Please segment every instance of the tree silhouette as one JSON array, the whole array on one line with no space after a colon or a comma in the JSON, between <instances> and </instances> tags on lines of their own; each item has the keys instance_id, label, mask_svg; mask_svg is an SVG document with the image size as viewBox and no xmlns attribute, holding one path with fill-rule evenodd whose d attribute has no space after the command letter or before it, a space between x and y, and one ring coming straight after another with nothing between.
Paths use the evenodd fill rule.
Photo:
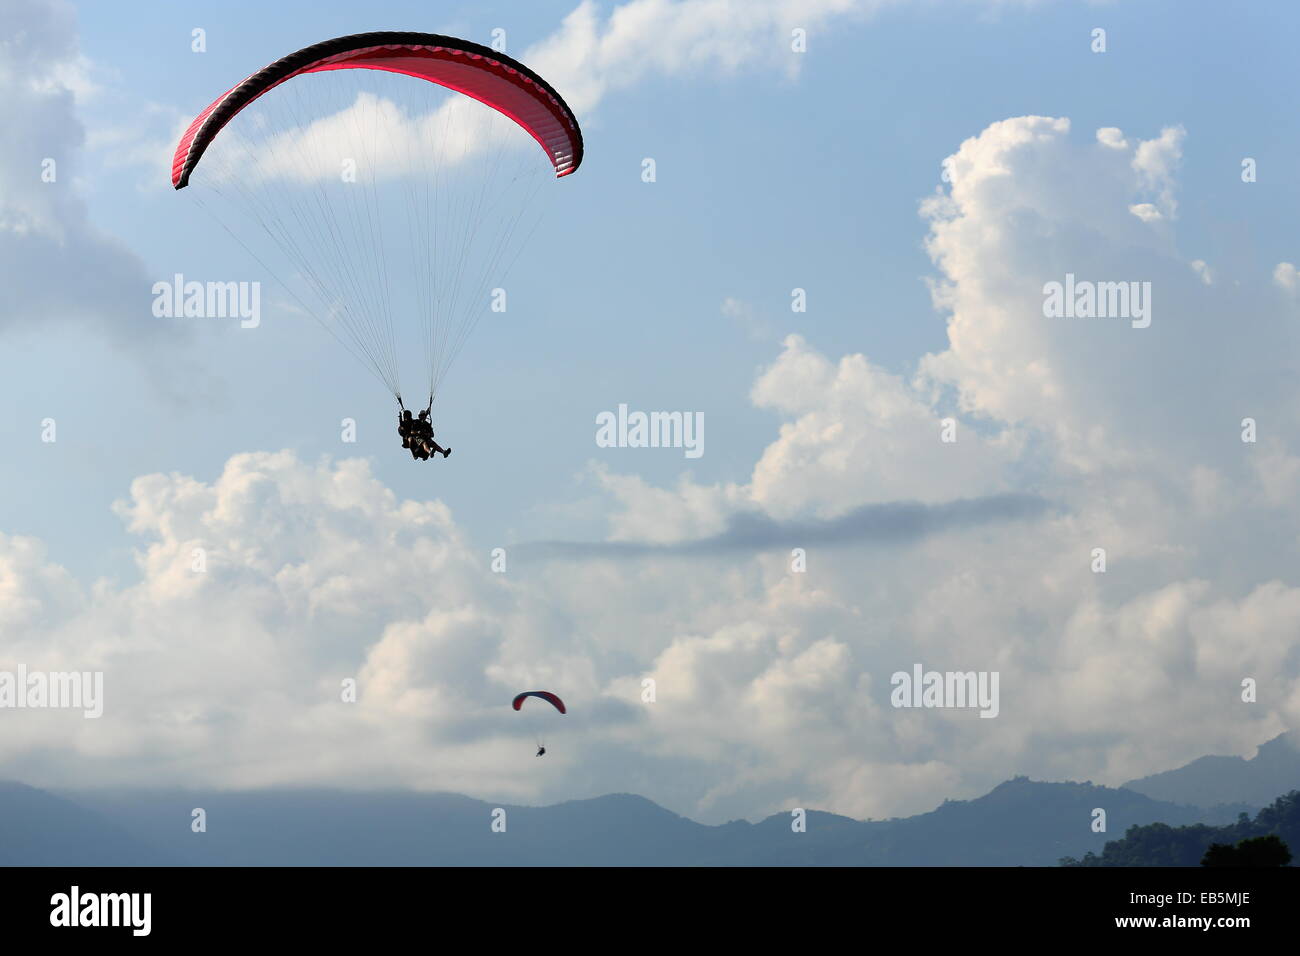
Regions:
<instances>
[{"instance_id":1,"label":"tree silhouette","mask_svg":"<svg viewBox=\"0 0 1300 956\"><path fill-rule=\"evenodd\" d=\"M1236 822L1223 826L1196 825L1173 827L1160 823L1130 826L1122 839L1107 841L1100 855L1089 851L1081 860L1068 857L1059 860L1062 866L1194 866L1198 860L1205 866L1258 867L1287 866L1292 858L1288 845L1300 845L1300 791L1291 791L1258 812L1253 820L1245 813L1240 814Z\"/></svg>"},{"instance_id":2,"label":"tree silhouette","mask_svg":"<svg viewBox=\"0 0 1300 956\"><path fill-rule=\"evenodd\" d=\"M1259 837L1244 839L1235 846L1219 843L1212 843L1208 848L1201 862L1201 866L1214 867L1256 867L1285 866L1292 860L1292 855L1285 843L1276 834Z\"/></svg>"}]
</instances>

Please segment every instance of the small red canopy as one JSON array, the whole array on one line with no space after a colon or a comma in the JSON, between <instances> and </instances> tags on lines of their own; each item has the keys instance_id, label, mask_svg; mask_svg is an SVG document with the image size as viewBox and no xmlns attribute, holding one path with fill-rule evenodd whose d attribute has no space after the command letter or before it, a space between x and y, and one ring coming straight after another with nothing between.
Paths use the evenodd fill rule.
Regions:
<instances>
[{"instance_id":1,"label":"small red canopy","mask_svg":"<svg viewBox=\"0 0 1300 956\"><path fill-rule=\"evenodd\" d=\"M512 704L514 710L519 711L526 697L537 697L547 701L553 705L562 715L567 713L564 703L557 695L547 691L530 691L519 694L515 697Z\"/></svg>"}]
</instances>

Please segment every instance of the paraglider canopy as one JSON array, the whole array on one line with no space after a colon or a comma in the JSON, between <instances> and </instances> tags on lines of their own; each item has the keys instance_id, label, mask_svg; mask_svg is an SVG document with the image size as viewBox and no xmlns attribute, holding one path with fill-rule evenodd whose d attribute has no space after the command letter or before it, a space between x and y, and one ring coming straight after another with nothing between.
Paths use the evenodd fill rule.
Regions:
<instances>
[{"instance_id":1,"label":"paraglider canopy","mask_svg":"<svg viewBox=\"0 0 1300 956\"><path fill-rule=\"evenodd\" d=\"M172 184L177 190L185 187L195 166L217 133L241 110L270 90L296 76L316 72L345 69L371 69L406 74L466 94L516 121L547 151L559 177L573 173L582 162L583 144L577 121L560 96L548 83L521 63L480 44L448 36L404 31L390 31L351 35L320 42L275 61L218 98L197 116L177 144L172 164Z\"/></svg>"},{"instance_id":2,"label":"paraglider canopy","mask_svg":"<svg viewBox=\"0 0 1300 956\"><path fill-rule=\"evenodd\" d=\"M567 714L565 706L562 700L556 695L547 691L530 691L519 694L513 699L512 706L515 711L519 711L521 708L525 699L529 697L537 697L550 703L562 714Z\"/></svg>"}]
</instances>

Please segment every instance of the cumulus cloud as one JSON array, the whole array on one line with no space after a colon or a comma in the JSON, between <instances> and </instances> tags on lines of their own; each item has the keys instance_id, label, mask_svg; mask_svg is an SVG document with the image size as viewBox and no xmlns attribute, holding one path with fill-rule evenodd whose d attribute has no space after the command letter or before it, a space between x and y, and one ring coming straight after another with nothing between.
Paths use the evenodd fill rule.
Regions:
<instances>
[{"instance_id":1,"label":"cumulus cloud","mask_svg":"<svg viewBox=\"0 0 1300 956\"><path fill-rule=\"evenodd\" d=\"M1300 286L1300 274L1294 264L1287 262L1281 262L1273 269L1273 280L1276 285L1287 293L1294 294Z\"/></svg>"},{"instance_id":2,"label":"cumulus cloud","mask_svg":"<svg viewBox=\"0 0 1300 956\"><path fill-rule=\"evenodd\" d=\"M1205 428L1236 402L1279 404L1284 396L1257 375L1258 355L1293 348L1292 330L1271 321L1254 325L1249 349L1243 348L1238 328L1206 304L1203 279L1189 270L1170 233L1184 131L1171 127L1149 140L1109 133L1105 146L1074 142L1067 119L1022 116L1000 121L963 143L949 164L954 173L951 190L927 199L920 209L930 228L926 246L939 272L933 283L935 305L948 314L949 348L922 360L919 371L928 381L956 389L961 408L1001 423L1028 428L1053 444L1060 462L1087 475L1104 462L1178 473L1185 457L1203 445ZM1127 318L1045 318L1044 286L1068 280L1083 283L1131 283L1149 291L1150 327L1137 329ZM1267 308L1254 289L1229 308L1259 314ZM1135 200L1160 215L1145 219L1129 214Z\"/></svg>"},{"instance_id":3,"label":"cumulus cloud","mask_svg":"<svg viewBox=\"0 0 1300 956\"><path fill-rule=\"evenodd\" d=\"M906 499L932 503L1007 490L1002 469L1015 457L1020 439L1009 429L982 436L959 428L956 442L943 441L943 415L931 390L874 366L864 355L848 355L834 364L808 346L800 336L790 335L779 358L757 379L750 396L755 405L776 411L789 420L755 466L751 483L753 501L773 515L788 517L810 508L823 515L840 513L872 501Z\"/></svg>"},{"instance_id":4,"label":"cumulus cloud","mask_svg":"<svg viewBox=\"0 0 1300 956\"><path fill-rule=\"evenodd\" d=\"M143 538L136 584L78 589L28 541L4 540L5 577L22 593L5 600L6 613L32 624L2 652L5 668L100 670L105 672L105 716L78 729L76 749L100 771L99 782L129 780L143 766L165 767L159 777L234 786L326 778L360 781L368 775L419 780L424 771L365 746L377 723L391 726L393 746L434 736L453 748L464 743L466 721L496 705L509 686L488 689L486 670L500 649L500 588L466 547L441 504L398 501L359 460L310 466L282 453L236 455L211 484L177 474L140 477L117 509L130 530ZM359 679L361 700L354 707L340 702L343 679ZM23 767L23 742L10 737L4 747L11 766ZM29 712L32 728L53 723ZM474 740L491 752L491 740Z\"/></svg>"},{"instance_id":5,"label":"cumulus cloud","mask_svg":"<svg viewBox=\"0 0 1300 956\"><path fill-rule=\"evenodd\" d=\"M1004 506L1033 513L1032 523L951 522L940 537L903 534L879 550L835 547L838 523L813 524L807 571L792 574L787 554L700 554L705 566L648 559L633 565L587 555L582 568L532 564L510 548L508 573L498 575L464 538L444 504L398 499L359 460L303 462L290 453L237 455L209 482L178 474L143 476L116 510L141 542L136 583L79 586L29 539L0 539L5 621L22 627L0 653L0 668L104 670L106 715L97 722L51 712L24 711L0 744L5 772L41 784L149 782L202 786L401 785L538 801L628 788L629 754L637 754L636 789L680 811L712 819L768 813L792 801L868 817L926 808L936 792L970 794L1017 770L1047 775L1129 778L1163 754L1263 739L1293 723L1299 703L1285 655L1296 590L1275 581L1237 599L1192 578L1120 597L1142 574L1129 570L1115 595L1088 568L1088 547L1100 539L1115 547L1117 565L1142 561L1096 514L1069 515L1008 498ZM994 669L1002 674L1002 718L985 722L963 712L906 712L889 706L889 675L916 662L942 669ZM516 771L532 737L506 705L514 691L537 686L562 688L572 710L544 775L523 777ZM1241 674L1270 674L1270 704L1235 715L1218 688ZM342 681L358 680L358 703L341 701ZM642 700L646 679L657 688L654 702ZM774 524L760 519L751 530L766 536ZM953 507L913 514L951 516Z\"/></svg>"},{"instance_id":6,"label":"cumulus cloud","mask_svg":"<svg viewBox=\"0 0 1300 956\"><path fill-rule=\"evenodd\" d=\"M752 793L722 794L704 768L731 739L774 762L754 783L788 785L802 770L778 762L763 740L775 735L781 753L798 751L792 736L817 727L847 737L827 700L867 716L881 705L858 692L862 678L845 639L795 627L797 617L837 613L823 596L781 586L756 592L738 576L718 590L670 569L649 569L647 577L548 571L532 579L496 574L465 543L443 504L397 500L360 461L304 463L289 453L235 455L212 483L173 473L140 477L116 510L141 541L138 583L81 588L28 539L0 539L6 620L23 628L0 652L0 668L103 670L106 712L98 722L42 710L22 712L0 744L6 772L44 784L139 782L232 786L325 782L346 785L404 785L521 797L573 794L575 768L593 793L619 789L620 753L640 747L664 765L692 767L649 795L694 811L754 812ZM513 692L532 685L561 687L572 707L550 779L521 779L516 768L531 732L506 705ZM640 698L644 678L655 678L664 698L650 708ZM341 682L353 677L360 687L356 705L341 701ZM628 617L629 599L646 602L646 614Z\"/></svg>"},{"instance_id":7,"label":"cumulus cloud","mask_svg":"<svg viewBox=\"0 0 1300 956\"><path fill-rule=\"evenodd\" d=\"M700 622L661 656L673 681L740 706L753 692L756 647L811 648L858 675L854 690L879 705L882 677L912 665L999 670L1007 708L988 730L930 714L862 711L850 721L871 755L854 754L807 714L792 723L799 747L765 747L774 770L732 776L707 799L731 799L735 792L830 794L843 812L872 813L893 801L918 800L925 785L970 786L974 762L1016 761L1046 776L1121 780L1210 751L1240 753L1297 723L1298 673L1270 636L1284 628L1297 588L1276 574L1299 558L1300 531L1290 507L1300 469L1291 436L1297 413L1277 366L1296 344L1288 325L1271 314L1265 288L1240 295L1237 323L1222 322L1222 304L1205 299L1207 268L1187 265L1172 239L1183 131L1169 128L1150 141L1105 129L1093 145L1073 142L1065 119L1027 116L992 124L952 156L953 187L921 204L935 266L934 301L949 317L949 348L922 358L912 380L879 370L864 354L829 360L794 335L756 381L750 399L781 417L780 433L762 453L747 483L653 488L636 477L600 474L617 506L606 543L557 547L603 577L611 567L635 567L642 582L672 577L664 556L715 557L730 597L730 624L696 604L671 609ZM1032 521L1000 521L895 538L887 548L834 547L835 533L870 542L861 522L906 499L936 515L978 492L980 501L1059 501L1064 508L1037 510ZM1043 284L1071 273L1081 279L1150 281L1156 291L1153 325L1043 317ZM810 551L808 576L790 573L787 554L750 554L792 532L824 536ZM1242 404L1284 423L1257 446L1239 440ZM679 660L732 661L736 670L686 684ZM1269 701L1249 707L1237 699L1242 680L1269 673ZM891 767L893 794L863 785L876 767ZM941 419L957 420L956 447L937 440ZM728 720L702 706L696 718L738 735ZM1136 198L1159 214L1146 222L1129 214ZM618 588L620 599L641 610L646 598ZM637 536L663 514L668 531ZM1252 329L1249 348L1239 345L1242 326ZM1275 278L1284 287L1295 273L1281 268ZM1205 447L1222 423L1222 444Z\"/></svg>"},{"instance_id":8,"label":"cumulus cloud","mask_svg":"<svg viewBox=\"0 0 1300 956\"><path fill-rule=\"evenodd\" d=\"M225 786L306 783L407 785L521 799L543 799L627 788L628 753L638 753L637 789L677 809L711 819L766 813L794 801L866 817L925 809L936 791L966 795L1013 772L1123 779L1213 746L1241 748L1291 725L1297 702L1280 641L1293 615L1294 589L1275 583L1240 598L1215 593L1203 580L1158 583L1169 556L1149 553L1152 534L1173 519L1130 489L1116 518L1093 506L1073 514L1040 511L1029 524L952 523L938 538L904 534L878 550L833 548L842 523L756 521L750 531L812 534L806 573L790 573L788 555L719 551L688 568L649 557L633 566L588 553L581 568L535 567L511 548L509 573L495 576L465 542L443 504L397 500L360 461L309 464L285 453L235 456L212 483L178 475L143 476L117 510L142 542L139 583L82 590L28 541L5 543L6 603L29 627L1 664L106 670L107 716L92 728L28 713L3 750L9 771L40 782L73 783L91 767L96 777ZM918 662L930 667L1000 671L1004 714L998 721L963 721L964 714L900 712L888 706L888 675ZM519 687L563 687L573 711L550 778L522 780L515 770L529 732L512 723L504 701ZM1239 674L1274 674L1273 704L1235 716L1215 686ZM1088 568L1088 548L1104 541L1124 571L1114 596ZM340 703L340 681L359 679L359 704ZM719 492L696 507L714 514L730 500ZM658 688L653 705L640 699L647 678ZM624 506L662 504L630 492ZM195 549L206 555L206 572L194 572ZM1252 641L1262 628L1279 640ZM939 506L912 515L953 513Z\"/></svg>"},{"instance_id":9,"label":"cumulus cloud","mask_svg":"<svg viewBox=\"0 0 1300 956\"><path fill-rule=\"evenodd\" d=\"M13 0L0 8L0 36L22 39L0 44L0 123L7 132L0 146L0 261L6 262L6 307L0 324L77 324L93 329L117 344L135 349L175 337L177 330L160 327L151 315L149 290L152 282L141 261L127 246L91 223L76 185L86 133L74 111L78 97L90 95L94 89L86 63L77 46L75 19L69 4L47 0Z\"/></svg>"},{"instance_id":10,"label":"cumulus cloud","mask_svg":"<svg viewBox=\"0 0 1300 956\"><path fill-rule=\"evenodd\" d=\"M1172 218L1176 215L1177 205L1175 198L1176 172L1182 156L1182 145L1186 135L1182 127L1170 127L1163 130L1157 138L1140 142L1132 157L1132 167L1137 174L1142 188L1158 197L1156 202L1150 204L1162 218Z\"/></svg>"},{"instance_id":11,"label":"cumulus cloud","mask_svg":"<svg viewBox=\"0 0 1300 956\"><path fill-rule=\"evenodd\" d=\"M1127 150L1129 145L1121 130L1113 127L1106 127L1098 130L1096 135L1098 142L1107 147L1119 150Z\"/></svg>"}]
</instances>

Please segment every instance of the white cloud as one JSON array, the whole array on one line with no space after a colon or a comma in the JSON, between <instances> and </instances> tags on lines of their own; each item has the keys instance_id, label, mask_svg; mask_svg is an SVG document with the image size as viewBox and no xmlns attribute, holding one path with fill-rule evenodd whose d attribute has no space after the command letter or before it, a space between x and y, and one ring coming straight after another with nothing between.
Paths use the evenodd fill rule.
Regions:
<instances>
[{"instance_id":1,"label":"white cloud","mask_svg":"<svg viewBox=\"0 0 1300 956\"><path fill-rule=\"evenodd\" d=\"M1000 469L1011 461L1019 444L1009 434L986 439L963 427L955 444L941 442L941 416L928 394L874 366L862 355L846 356L834 365L808 347L798 335L786 338L781 356L755 383L751 397L756 405L776 410L794 420L782 427L780 438L767 448L753 471L752 498L768 512L782 518L812 508L822 515L838 514L868 502L903 499L933 502L987 494L1006 489Z\"/></svg>"},{"instance_id":2,"label":"white cloud","mask_svg":"<svg viewBox=\"0 0 1300 956\"><path fill-rule=\"evenodd\" d=\"M1236 327L1205 304L1201 280L1190 272L1171 235L1177 169L1184 136L1180 129L1166 129L1154 140L1129 140L1122 150L1115 132L1107 146L1073 143L1068 120L1042 117L1021 117L997 122L963 144L950 163L955 175L950 192L936 194L921 206L930 230L926 246L940 274L934 283L936 305L949 313L949 349L925 358L919 367L924 378L956 389L962 409L1002 422L1025 426L1053 442L1060 462L1082 473L1094 473L1101 462L1179 471L1180 451L1202 444L1204 427L1236 399L1242 382L1258 383L1255 353L1241 350ZM1043 312L1045 283L1066 281L1068 275L1087 282L1150 283L1151 326L1141 330L1126 319L1045 318ZM1262 351L1290 349L1289 332L1273 323L1260 323L1256 345ZM1135 197L1160 217L1147 223L1129 213ZM1261 309L1243 298L1240 309Z\"/></svg>"},{"instance_id":3,"label":"white cloud","mask_svg":"<svg viewBox=\"0 0 1300 956\"><path fill-rule=\"evenodd\" d=\"M432 86L412 84L402 76L394 84L381 78L375 82L386 92L360 91L345 108L316 112L288 85L273 91L240 114L207 151L193 182L223 184L234 180L275 189L283 182L324 183L339 182L345 161L355 165L360 182L424 175L436 168L440 175L476 160L480 163L508 160L512 176L548 170L533 140L511 121L474 100L462 96L440 97ZM349 79L329 76L314 86L311 96L323 97L318 87L335 80L338 90L352 89Z\"/></svg>"},{"instance_id":4,"label":"white cloud","mask_svg":"<svg viewBox=\"0 0 1300 956\"><path fill-rule=\"evenodd\" d=\"M1129 145L1121 130L1113 127L1099 128L1096 135L1098 142L1107 147L1119 150L1127 150Z\"/></svg>"},{"instance_id":5,"label":"white cloud","mask_svg":"<svg viewBox=\"0 0 1300 956\"><path fill-rule=\"evenodd\" d=\"M1293 295L1300 286L1300 274L1294 264L1287 262L1280 262L1273 270L1273 280L1278 287Z\"/></svg>"},{"instance_id":6,"label":"white cloud","mask_svg":"<svg viewBox=\"0 0 1300 956\"><path fill-rule=\"evenodd\" d=\"M0 36L11 38L0 44L0 127L7 131L0 145L0 261L5 262L6 286L2 324L53 325L73 323L92 328L116 344L128 344L137 349L170 340L177 330L162 331L150 314L150 282L140 259L128 247L90 222L78 187L85 133L74 109L78 98L94 93L85 59L78 50L73 9L58 0L12 0L0 8Z\"/></svg>"},{"instance_id":7,"label":"white cloud","mask_svg":"<svg viewBox=\"0 0 1300 956\"><path fill-rule=\"evenodd\" d=\"M752 304L728 295L723 301L720 308L721 313L737 325L752 339L759 341L769 341L776 337L772 324L760 316Z\"/></svg>"},{"instance_id":8,"label":"white cloud","mask_svg":"<svg viewBox=\"0 0 1300 956\"><path fill-rule=\"evenodd\" d=\"M1129 211L1137 218L1145 223L1153 223L1162 221L1165 217L1162 211L1155 205L1151 203L1138 203L1129 206Z\"/></svg>"},{"instance_id":9,"label":"white cloud","mask_svg":"<svg viewBox=\"0 0 1300 956\"><path fill-rule=\"evenodd\" d=\"M1132 168L1138 173L1141 186L1146 190L1158 196L1158 201L1154 204L1162 218L1174 218L1177 206L1174 196L1176 173L1182 154L1182 144L1186 134L1182 127L1171 127L1163 130L1157 139L1141 141L1133 155Z\"/></svg>"},{"instance_id":10,"label":"white cloud","mask_svg":"<svg viewBox=\"0 0 1300 956\"><path fill-rule=\"evenodd\" d=\"M1238 322L1223 323L1220 303L1204 299L1205 264L1188 269L1170 236L1182 132L1168 129L1151 142L1104 130L1097 148L1071 144L1066 120L1029 116L995 123L957 151L952 190L926 201L937 305L950 312L948 350L924 358L912 382L875 368L863 354L829 360L792 335L750 395L785 421L746 484L649 489L638 479L603 476L620 506L616 526L649 528L654 515L692 514L692 524L668 519L675 533L709 534L727 516L754 506L777 518L804 513L837 514L862 503L911 498L939 502L1024 482L1063 504L1061 514L983 534L947 534L899 548L813 549L808 575L789 574L787 555L761 555L717 572L727 584L748 565L751 587L731 594L732 614L679 636L654 671L701 703L683 723L709 727L709 739L689 745L700 759L720 760L712 748L764 753L770 773L755 772L755 757L703 800L731 800L740 791L815 795L845 812L876 815L933 789L971 786L976 765L1009 765L1043 777L1119 781L1210 752L1242 753L1300 720L1300 676L1281 643L1298 589L1276 574L1300 557L1300 528L1292 508L1300 468L1290 442L1298 412L1289 391L1259 384L1283 381L1291 334L1267 310L1267 296L1241 297ZM916 661L936 668L995 669L1002 674L1003 713L986 728L963 725L958 715L902 713L880 707L883 677ZM1042 318L1042 282L1068 272L1084 279L1151 280L1158 307L1150 330ZM798 706L796 673L810 660L835 660L870 710L842 712L860 745L856 749ZM761 687L782 687L781 727L749 738L729 718L734 707L756 728L765 722L744 708ZM948 387L958 394L961 443L953 450L935 441ZM1239 442L1241 414L1266 415L1269 438L1255 446ZM1237 698L1242 679L1268 674L1269 701L1247 706ZM1134 194L1162 213L1157 231L1128 215ZM890 768L891 794L863 782L876 767ZM828 707L843 706L845 690L817 685ZM1089 567L1098 546L1108 554L1105 575ZM1278 284L1294 284L1294 269L1278 269ZM643 576L671 574L647 559ZM1251 348L1239 348L1240 328L1251 328ZM798 738L788 752L770 738ZM1221 443L1205 444L1222 424Z\"/></svg>"},{"instance_id":11,"label":"white cloud","mask_svg":"<svg viewBox=\"0 0 1300 956\"><path fill-rule=\"evenodd\" d=\"M501 576L466 542L444 504L399 500L358 460L307 464L288 453L235 455L212 483L176 474L140 477L117 511L141 541L138 583L81 588L27 539L0 539L0 609L22 634L0 651L0 667L103 669L107 675L105 716L96 723L29 711L0 745L9 772L39 784L141 782L256 787L292 783L414 786L505 799L547 800L619 789L626 752L653 768L643 791L675 809L714 820L774 811L786 801L873 817L927 809L937 795L970 795L1012 773L1122 779L1213 748L1253 743L1295 723L1300 705L1286 643L1300 591L1276 582L1235 597L1194 579L1163 581L1170 559L1150 546L1187 517L1155 508L1140 488L1024 526L952 533L907 547L810 550L808 572L795 574L782 552L718 559L530 565L516 558ZM1002 673L1002 717L989 722L965 712L907 712L889 707L889 675L916 662L939 669L993 669ZM626 511L624 534L648 514L666 515L678 534L702 534L716 515L747 501L741 488L661 490L602 474ZM540 686L560 689L571 705L543 776L520 776L532 738L507 705L514 691ZM872 379L863 362L833 364L790 341L781 363L808 367L792 414L807 417L843 401L842 390ZM1235 708L1222 686L1252 674L1270 675L1270 699L1257 709ZM1113 581L1090 573L1088 549L1100 541L1111 550ZM846 419L849 432L888 428L889 413ZM359 679L360 703L340 703L340 681ZM640 702L645 677L657 681L657 702ZM206 550L207 572L192 571L195 548ZM914 403L897 398L904 420Z\"/></svg>"},{"instance_id":12,"label":"white cloud","mask_svg":"<svg viewBox=\"0 0 1300 956\"><path fill-rule=\"evenodd\" d=\"M579 115L596 108L609 93L640 84L649 78L734 73L752 66L776 67L792 75L798 71L803 54L791 52L791 31L797 28L810 32L809 49L815 49L818 31L850 17L863 17L890 4L885 0L636 0L617 5L603 19L594 0L584 0L564 20L559 30L527 51L521 58L553 85Z\"/></svg>"}]
</instances>

